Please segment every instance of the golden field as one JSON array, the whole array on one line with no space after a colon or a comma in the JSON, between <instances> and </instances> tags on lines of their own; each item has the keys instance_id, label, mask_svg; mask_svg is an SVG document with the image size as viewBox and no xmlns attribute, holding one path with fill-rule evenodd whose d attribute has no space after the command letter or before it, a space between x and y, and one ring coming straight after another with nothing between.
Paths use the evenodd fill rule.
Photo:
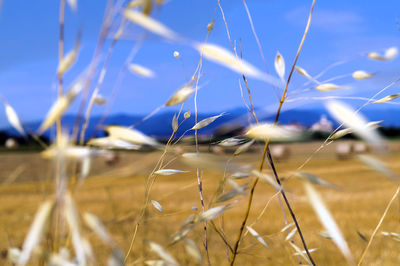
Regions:
<instances>
[{"instance_id":1,"label":"golden field","mask_svg":"<svg viewBox=\"0 0 400 266\"><path fill-rule=\"evenodd\" d=\"M396 184L370 169L354 157L348 160L337 160L335 153L335 142L315 155L301 171L316 175L340 187L340 191L323 187L316 187L338 224L356 260L358 260L367 243L360 234L368 240L397 188ZM121 159L110 167L99 157L92 166L91 176L73 193L80 212L91 212L100 217L120 247L127 253L135 230L135 221L143 205L145 181L161 155L160 151L145 153L119 153ZM41 158L39 152L5 152L0 155L0 229L0 265L12 265L5 259L9 246L21 247L22 243L40 203L52 195L53 189L52 175L53 165ZM182 241L169 247L171 236L178 232L186 217L201 210L196 178L196 171L181 163L178 158L167 167L191 172L167 176L158 176L151 191L150 199L158 201L162 205L163 213L157 210L149 203L146 219L140 221L131 252L127 260L127 265L141 265L146 260L157 259L157 255L148 250L145 239L161 244L183 265L194 265L195 261L185 253ZM296 265L298 262L293 249L285 239L287 234L280 231L286 225L273 187L264 183L258 183L248 224L252 224L265 207L265 212L252 227L262 236L270 248L265 248L250 234L245 235L240 245L236 265ZM291 204L298 219L309 248L319 248L311 254L318 265L346 265L344 257L331 240L321 237L318 233L324 229L306 198L301 181L288 177L321 145L320 141L311 143L289 144L292 154L289 160L276 164ZM399 242L381 234L381 232L400 232L398 200L389 211L368 252L363 265L400 265ZM215 226L224 233L229 244L233 246L247 203L247 196L236 196L237 201L221 217L214 220ZM227 249L221 238L209 222L208 227L208 245L212 265L227 265ZM223 173L204 170L202 174L205 203L208 208ZM111 250L86 228L84 232L94 249L99 265L104 265ZM396 172L400 172L400 144L391 141L389 152L379 157ZM201 243L204 238L203 225L199 224L188 236L198 244L205 260L205 253ZM257 166L261 157L258 152L240 155L236 160ZM297 235L293 238L297 246L302 247ZM244 179L237 182L241 184L252 181ZM286 210L289 222L291 218ZM191 208L197 206L197 211Z\"/></svg>"}]
</instances>

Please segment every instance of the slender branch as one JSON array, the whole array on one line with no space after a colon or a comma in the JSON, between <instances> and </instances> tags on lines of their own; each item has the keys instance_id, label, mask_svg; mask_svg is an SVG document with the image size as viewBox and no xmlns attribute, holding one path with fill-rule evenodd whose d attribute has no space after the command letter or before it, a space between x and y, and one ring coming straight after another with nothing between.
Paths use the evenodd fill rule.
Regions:
<instances>
[{"instance_id":1,"label":"slender branch","mask_svg":"<svg viewBox=\"0 0 400 266\"><path fill-rule=\"evenodd\" d=\"M282 107L286 97L288 87L295 67L302 48L309 29L314 8L316 0L313 0L310 11L306 27L301 41L294 61L291 68L279 106L275 117L274 124L276 124L279 118ZM236 242L234 248L230 265L234 265L236 257L242 234L246 224L250 211L254 194L255 188L258 182L258 178L256 178L253 183L251 189L248 203L244 218L242 222ZM315 265L315 264L307 247L296 218L292 210L283 189L281 193L298 230L304 248L312 264ZM270 163L274 173L277 183L279 184L281 183L276 171L269 149L270 138L268 138L265 144L260 165L259 170L262 171L264 165L264 161L267 153L268 153L268 159Z\"/></svg>"}]
</instances>

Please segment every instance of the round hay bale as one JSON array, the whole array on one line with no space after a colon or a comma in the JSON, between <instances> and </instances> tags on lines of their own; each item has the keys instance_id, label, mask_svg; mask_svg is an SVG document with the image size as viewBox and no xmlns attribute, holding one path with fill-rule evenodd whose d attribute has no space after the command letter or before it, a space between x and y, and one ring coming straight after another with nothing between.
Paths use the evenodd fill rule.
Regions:
<instances>
[{"instance_id":1,"label":"round hay bale","mask_svg":"<svg viewBox=\"0 0 400 266\"><path fill-rule=\"evenodd\" d=\"M351 143L345 142L347 143L338 143L336 147L336 155L338 159L343 160L349 159L353 154L354 150L353 151L353 146Z\"/></svg>"},{"instance_id":2,"label":"round hay bale","mask_svg":"<svg viewBox=\"0 0 400 266\"><path fill-rule=\"evenodd\" d=\"M212 153L216 154L221 155L225 153L224 150L224 148L220 146L216 145L212 146L211 149Z\"/></svg>"},{"instance_id":3,"label":"round hay bale","mask_svg":"<svg viewBox=\"0 0 400 266\"><path fill-rule=\"evenodd\" d=\"M272 146L271 147L271 153L272 157L274 160L279 162L288 160L291 154L290 148L284 145L274 145Z\"/></svg>"},{"instance_id":4,"label":"round hay bale","mask_svg":"<svg viewBox=\"0 0 400 266\"><path fill-rule=\"evenodd\" d=\"M362 142L357 142L359 143L355 143L353 147L354 151L354 153L359 154L365 153L369 153L370 152L370 148L367 144Z\"/></svg>"},{"instance_id":5,"label":"round hay bale","mask_svg":"<svg viewBox=\"0 0 400 266\"><path fill-rule=\"evenodd\" d=\"M14 149L18 147L19 146L18 142L14 139L12 138L8 138L5 143L5 147L8 149Z\"/></svg>"},{"instance_id":6,"label":"round hay bale","mask_svg":"<svg viewBox=\"0 0 400 266\"><path fill-rule=\"evenodd\" d=\"M109 152L111 153L106 153L104 157L105 158L105 162L108 166L112 166L116 164L120 161L120 157L118 153L114 152Z\"/></svg>"}]
</instances>

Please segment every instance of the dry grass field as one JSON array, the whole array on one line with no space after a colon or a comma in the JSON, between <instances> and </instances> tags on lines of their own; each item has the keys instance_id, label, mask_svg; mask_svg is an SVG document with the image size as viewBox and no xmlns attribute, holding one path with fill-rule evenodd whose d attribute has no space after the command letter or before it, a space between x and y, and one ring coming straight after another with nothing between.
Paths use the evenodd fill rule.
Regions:
<instances>
[{"instance_id":1,"label":"dry grass field","mask_svg":"<svg viewBox=\"0 0 400 266\"><path fill-rule=\"evenodd\" d=\"M81 266L103 265L114 266L137 265L164 266L197 265L400 265L400 174L400 141L393 141L399 133L396 110L378 106L400 97L397 87L400 80L391 61L397 57L398 15L387 11L397 10L395 3L356 5L312 1L308 4L283 1L226 1L111 0L98 1L59 0L52 3L25 5L25 11L13 1L5 1L2 19L5 58L0 77L0 106L4 106L0 153L0 265Z\"/></svg>"},{"instance_id":2,"label":"dry grass field","mask_svg":"<svg viewBox=\"0 0 400 266\"><path fill-rule=\"evenodd\" d=\"M380 218L396 189L397 185L378 173L373 171L356 159L338 160L335 155L334 142L315 156L301 171L314 174L340 187L339 190L316 186L339 226L356 260L358 260ZM134 222L143 204L145 181L160 155L159 151L148 153L120 153L120 159L114 166L107 166L101 158L93 164L91 175L82 186L75 190L75 196L80 212L88 211L100 217L120 247L127 253L135 230ZM0 265L10 265L6 258L8 248L21 246L37 209L42 201L51 195L54 186L51 179L52 165L41 158L39 153L27 153L10 152L0 154L0 230ZM140 222L130 255L127 260L127 265L143 264L144 260L157 259L156 255L148 250L145 240L150 240L163 245L183 265L192 265L196 262L185 253L182 242L169 246L170 237L178 232L186 217L201 210L195 171L182 164L179 159L170 164L171 168L191 171L187 173L168 176L158 176L152 189L150 198L162 204L163 212L159 211L150 204L146 218ZM280 231L285 225L283 215L273 188L269 185L262 183L257 188L248 223L263 237L269 246L268 250L247 232L240 245L237 265L294 265L299 264L292 248L285 239L287 234ZM292 156L288 161L277 163L278 172L284 179L284 187L300 224L309 248L318 248L311 254L318 265L345 265L345 259L331 240L321 237L318 233L324 229L307 200L301 181L288 177L321 144L316 143L291 144ZM382 231L393 232L400 232L400 215L398 201L389 211L366 256L364 265L400 265L399 242L381 234ZM244 214L247 196L239 196L234 204L220 217L214 220L215 227L224 234L229 244L233 245ZM217 234L213 225L208 223L208 236L211 265L227 265L227 249L221 237ZM223 174L218 172L202 171L206 207L208 206ZM111 250L98 240L97 236L85 229L84 233L92 244L99 264L104 264ZM393 142L389 153L380 157L396 172L400 172L400 145ZM187 235L200 246L204 236L203 226L200 224ZM260 156L258 152L240 155L240 160L257 166ZM297 245L302 247L297 234L293 239ZM250 182L247 178L239 183ZM264 208L265 212L258 218Z\"/></svg>"}]
</instances>

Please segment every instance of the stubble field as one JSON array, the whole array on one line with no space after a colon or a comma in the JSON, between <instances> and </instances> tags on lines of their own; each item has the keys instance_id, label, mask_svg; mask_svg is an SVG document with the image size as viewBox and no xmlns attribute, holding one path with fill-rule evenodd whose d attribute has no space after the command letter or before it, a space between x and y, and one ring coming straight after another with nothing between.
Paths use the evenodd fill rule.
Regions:
<instances>
[{"instance_id":1,"label":"stubble field","mask_svg":"<svg viewBox=\"0 0 400 266\"><path fill-rule=\"evenodd\" d=\"M196 171L181 163L179 159L173 161L169 167L189 171L181 174L157 177L149 197L162 205L163 213L150 205L146 217L136 226L136 221L144 202L145 180L160 157L160 152L144 153L119 153L120 160L112 166L106 165L103 158L95 161L89 178L75 190L75 199L80 212L91 212L100 217L120 247L127 253L135 236L127 261L127 265L143 264L144 260L157 259L156 255L147 249L146 239L161 244L183 265L192 265L196 262L186 253L182 242L169 246L170 238L178 232L185 219L191 214L201 212L196 176ZM301 171L316 175L340 187L339 190L322 187L317 188L338 224L356 260L358 260L387 205L396 190L397 185L380 174L371 170L354 157L348 160L337 160L335 153L335 142L317 154ZM0 237L1 265L12 265L5 259L9 246L21 247L35 213L41 202L52 194L54 184L51 179L52 167L51 163L41 158L38 152L5 152L0 155L1 182L0 191ZM287 232L281 232L285 222L274 188L262 182L257 188L248 223L263 237L270 248L265 248L248 232L242 240L236 265L294 265L299 264L292 248L286 239ZM284 186L310 249L318 248L311 254L318 265L343 265L347 262L332 241L319 235L323 228L307 199L301 181L289 177L321 143L290 144L291 156L289 160L277 163L278 172L284 181ZM208 224L208 246L212 265L228 265L229 250L220 234L224 236L229 245L233 245L247 204L247 196L238 196L236 202L220 217ZM399 206L397 201L389 211L366 256L365 265L398 265L400 261L399 243L380 232L400 232L399 219ZM205 203L207 208L224 173L204 170L202 174ZM102 244L94 234L87 229L84 234L91 242L99 264L104 264L110 252L109 247ZM389 153L380 157L396 172L400 172L400 145L393 141ZM187 235L200 246L204 237L203 225L199 224ZM260 155L257 151L240 156L240 161L257 167ZM297 235L292 239L300 248L301 244ZM237 183L243 184L251 181L244 178ZM287 222L292 222L286 209ZM204 249L200 247L205 258Z\"/></svg>"}]
</instances>

